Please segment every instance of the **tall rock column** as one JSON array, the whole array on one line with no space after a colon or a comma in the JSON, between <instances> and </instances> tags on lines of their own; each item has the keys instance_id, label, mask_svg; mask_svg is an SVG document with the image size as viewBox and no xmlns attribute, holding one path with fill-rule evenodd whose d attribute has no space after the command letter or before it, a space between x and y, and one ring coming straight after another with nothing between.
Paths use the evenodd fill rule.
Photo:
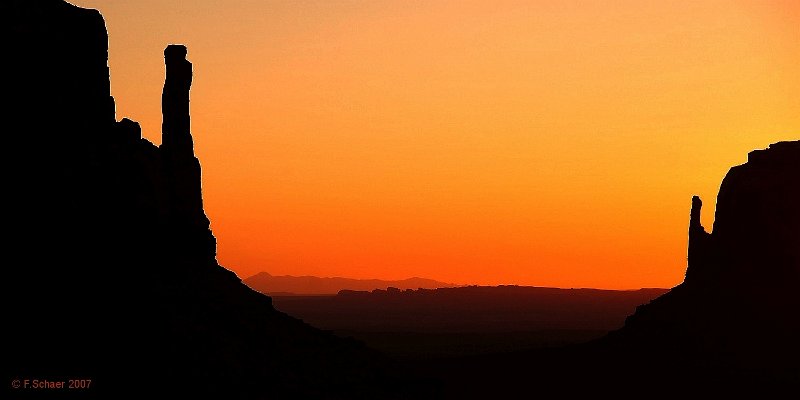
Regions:
<instances>
[{"instance_id":1,"label":"tall rock column","mask_svg":"<svg viewBox=\"0 0 800 400\"><path fill-rule=\"evenodd\" d=\"M162 147L165 151L183 155L193 155L193 144L190 130L189 93L192 80L192 64L186 59L187 49L184 45L168 45L164 52L166 68L166 76L162 96Z\"/></svg>"},{"instance_id":2,"label":"tall rock column","mask_svg":"<svg viewBox=\"0 0 800 400\"><path fill-rule=\"evenodd\" d=\"M190 130L189 95L192 79L192 64L186 59L187 49L184 45L168 45L164 52L166 68L166 74L162 97L162 142L160 150L168 190L167 197L168 207L164 230L169 235L168 244L172 258L169 262L175 265L196 265L201 264L216 265L216 242L209 228L209 221L203 210L201 183L201 170L199 160L194 156L192 136Z\"/></svg>"},{"instance_id":3,"label":"tall rock column","mask_svg":"<svg viewBox=\"0 0 800 400\"><path fill-rule=\"evenodd\" d=\"M705 231L700 219L702 206L702 200L697 196L693 196L690 214L688 253L688 264L686 272L686 282L690 281L703 280L703 276L707 275L709 267L708 265L711 251L711 235Z\"/></svg>"}]
</instances>

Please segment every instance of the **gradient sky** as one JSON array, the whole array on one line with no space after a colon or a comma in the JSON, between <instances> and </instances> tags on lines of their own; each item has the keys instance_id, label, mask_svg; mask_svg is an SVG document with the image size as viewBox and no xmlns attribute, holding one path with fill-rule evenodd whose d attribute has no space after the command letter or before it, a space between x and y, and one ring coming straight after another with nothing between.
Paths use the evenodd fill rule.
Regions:
<instances>
[{"instance_id":1,"label":"gradient sky","mask_svg":"<svg viewBox=\"0 0 800 400\"><path fill-rule=\"evenodd\" d=\"M160 144L160 97L164 73L162 48L168 43L185 43L194 66L191 110L196 152L202 163L204 200L219 246L218 261L244 278L258 272L392 279L421 276L457 283L616 288L671 287L684 277L690 197L698 193L705 201L703 223L710 229L718 186L728 167L745 162L747 152L779 140L800 139L800 1L318 1L194 0L105 1L73 0L75 4L101 10L109 30L111 79L118 117L140 121L146 138Z\"/></svg>"}]
</instances>

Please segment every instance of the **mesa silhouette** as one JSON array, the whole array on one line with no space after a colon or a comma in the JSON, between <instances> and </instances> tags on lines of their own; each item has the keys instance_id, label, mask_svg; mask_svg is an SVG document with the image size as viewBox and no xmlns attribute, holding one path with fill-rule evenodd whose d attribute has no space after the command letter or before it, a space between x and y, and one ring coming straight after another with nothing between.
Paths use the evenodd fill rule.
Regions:
<instances>
[{"instance_id":1,"label":"mesa silhouette","mask_svg":"<svg viewBox=\"0 0 800 400\"><path fill-rule=\"evenodd\" d=\"M453 284L446 283L424 278L414 277L402 280L358 279L335 277L295 276L288 275L276 276L265 272L261 272L243 280L243 282L256 291L269 295L333 295L342 290L363 290L386 289L390 287L401 289L429 289L458 286Z\"/></svg>"},{"instance_id":2,"label":"mesa silhouette","mask_svg":"<svg viewBox=\"0 0 800 400\"><path fill-rule=\"evenodd\" d=\"M723 180L718 194L713 232L707 233L700 222L702 200L696 196L692 198L689 227L688 265L684 282L651 303L640 308L626 322L625 327L608 338L606 344L645 357L660 358L683 366L688 359L696 362L686 372L698 377L717 375L759 382L774 381L800 383L800 340L800 319L797 315L800 305L797 289L800 285L800 141L772 143L767 149L750 151L746 164L732 167Z\"/></svg>"},{"instance_id":3,"label":"mesa silhouette","mask_svg":"<svg viewBox=\"0 0 800 400\"><path fill-rule=\"evenodd\" d=\"M651 302L637 308L622 328L590 343L561 348L427 360L418 366L445 381L445 396L449 398L496 398L511 397L534 389L539 394L555 394L565 397L605 394L619 397L685 395L780 397L796 392L800 381L800 342L800 320L797 316L800 300L797 290L800 283L800 141L772 143L768 149L750 152L747 163L731 168L722 183L718 197L713 233L707 233L700 223L701 200L694 196L690 210L688 264L684 282Z\"/></svg>"},{"instance_id":4,"label":"mesa silhouette","mask_svg":"<svg viewBox=\"0 0 800 400\"><path fill-rule=\"evenodd\" d=\"M203 209L200 164L194 154L189 111L189 93L193 76L184 45L168 45L164 51L166 74L162 96L162 145L156 146L141 137L140 125L128 119L116 121L114 100L110 94L107 33L101 13L56 0L14 1L4 3L4 16L13 38L6 49L10 106L4 173L9 202L7 260L14 260L3 269L6 339L4 354L8 379L54 379L77 377L94 381L91 393L101 398L142 398L157 393L170 397L259 398L373 398L402 396L403 391L385 369L385 359L355 341L341 339L313 328L272 308L270 298L248 288L232 273L216 263L216 242Z\"/></svg>"}]
</instances>

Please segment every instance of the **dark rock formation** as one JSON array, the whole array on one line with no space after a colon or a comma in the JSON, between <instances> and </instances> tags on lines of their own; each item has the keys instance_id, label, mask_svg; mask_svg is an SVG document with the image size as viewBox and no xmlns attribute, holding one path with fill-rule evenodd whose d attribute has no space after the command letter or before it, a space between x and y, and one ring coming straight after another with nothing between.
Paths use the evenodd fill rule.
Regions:
<instances>
[{"instance_id":1,"label":"dark rock formation","mask_svg":"<svg viewBox=\"0 0 800 400\"><path fill-rule=\"evenodd\" d=\"M169 213L175 221L170 225L173 229L170 235L176 258L172 260L172 264L188 266L209 262L215 258L215 240L209 229L210 223L203 210L201 187L201 169L199 161L194 155L193 142L190 130L189 96L192 78L192 65L186 58L188 49L182 45L170 45L164 50L166 74L162 97L162 143L159 149L162 160L167 189L171 200ZM199 248L207 251L198 252Z\"/></svg>"},{"instance_id":2,"label":"dark rock formation","mask_svg":"<svg viewBox=\"0 0 800 400\"><path fill-rule=\"evenodd\" d=\"M249 289L231 272L219 266L215 258L216 244L202 206L199 161L194 157L189 121L189 91L192 70L184 47L172 45L165 50L166 76L163 97L163 144L159 148L141 137L140 125L128 119L116 120L107 64L107 36L102 16L96 11L79 8L59 0L13 0L3 4L3 16L11 38L4 62L9 68L7 129L3 170L7 205L5 257L2 279L4 306L6 384L16 378L43 379L92 378L92 392L102 398L141 397L158 393L177 398L205 397L214 398L368 398L402 395L402 389L386 374L385 360L356 342L340 339L274 310L270 298Z\"/></svg>"},{"instance_id":3,"label":"dark rock formation","mask_svg":"<svg viewBox=\"0 0 800 400\"><path fill-rule=\"evenodd\" d=\"M800 387L800 328L799 263L800 245L800 141L771 144L769 149L752 152L747 163L732 168L721 184L713 233L706 233L700 223L701 200L693 198L689 227L689 263L685 281L665 294L642 306L626 319L624 327L595 342L561 348L502 353L478 357L428 360L423 367L444 382L444 393L447 398L514 398L532 391L546 397L571 398L684 398L774 398L795 397Z\"/></svg>"},{"instance_id":4,"label":"dark rock formation","mask_svg":"<svg viewBox=\"0 0 800 400\"><path fill-rule=\"evenodd\" d=\"M800 300L796 290L800 285L800 141L774 143L767 149L750 152L747 163L731 169L722 182L718 197L713 234L706 233L699 221L701 202L698 197L693 197L689 233L688 267L685 281L665 295L642 307L628 319L624 328L610 337L608 343L626 351L633 349L644 357L660 358L663 363L674 362L683 374L698 376L706 375L763 381L786 380L800 383L800 368L797 363L800 356L800 319L798 315Z\"/></svg>"},{"instance_id":5,"label":"dark rock formation","mask_svg":"<svg viewBox=\"0 0 800 400\"><path fill-rule=\"evenodd\" d=\"M162 106L163 118L162 129L163 139L161 148L166 151L185 156L193 155L193 145L190 131L189 92L192 80L192 64L186 59L187 49L182 45L169 45L164 52L166 71L166 75L162 98Z\"/></svg>"},{"instance_id":6,"label":"dark rock formation","mask_svg":"<svg viewBox=\"0 0 800 400\"><path fill-rule=\"evenodd\" d=\"M770 290L800 283L800 141L774 143L764 150L755 150L749 153L747 163L731 169L722 182L719 193L713 233L717 261L726 268L722 273L731 284L746 282Z\"/></svg>"},{"instance_id":7,"label":"dark rock formation","mask_svg":"<svg viewBox=\"0 0 800 400\"><path fill-rule=\"evenodd\" d=\"M800 282L800 216L800 197L798 193L800 186L800 142L781 142L773 144L767 149L750 152L747 163L732 168L722 182L718 198L713 234L706 233L699 221L701 202L697 196L693 198L689 237L689 260L685 284L689 286L706 285L729 287L743 284L763 286L763 289L778 287L794 282Z\"/></svg>"},{"instance_id":8,"label":"dark rock formation","mask_svg":"<svg viewBox=\"0 0 800 400\"><path fill-rule=\"evenodd\" d=\"M710 234L706 232L700 221L702 202L698 196L692 196L692 205L690 215L688 250L688 267L686 273L686 279L699 280L714 274L708 274L710 260L709 255L711 246L710 241ZM701 276L695 277L694 265L705 265L705 273Z\"/></svg>"}]
</instances>

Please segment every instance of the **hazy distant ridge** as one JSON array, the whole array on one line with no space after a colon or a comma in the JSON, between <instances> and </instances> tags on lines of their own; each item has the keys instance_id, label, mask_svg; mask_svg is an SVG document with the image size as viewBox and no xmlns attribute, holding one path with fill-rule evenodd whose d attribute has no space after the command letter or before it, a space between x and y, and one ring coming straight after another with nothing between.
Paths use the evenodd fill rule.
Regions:
<instances>
[{"instance_id":1,"label":"hazy distant ridge","mask_svg":"<svg viewBox=\"0 0 800 400\"><path fill-rule=\"evenodd\" d=\"M266 272L261 272L242 281L255 290L268 294L276 293L307 294L335 294L342 290L350 290L369 291L377 289L386 289L390 287L401 289L432 289L458 286L454 284L441 282L426 278L414 277L402 280L358 279L338 277L294 276L289 275L279 276L274 276Z\"/></svg>"}]
</instances>

